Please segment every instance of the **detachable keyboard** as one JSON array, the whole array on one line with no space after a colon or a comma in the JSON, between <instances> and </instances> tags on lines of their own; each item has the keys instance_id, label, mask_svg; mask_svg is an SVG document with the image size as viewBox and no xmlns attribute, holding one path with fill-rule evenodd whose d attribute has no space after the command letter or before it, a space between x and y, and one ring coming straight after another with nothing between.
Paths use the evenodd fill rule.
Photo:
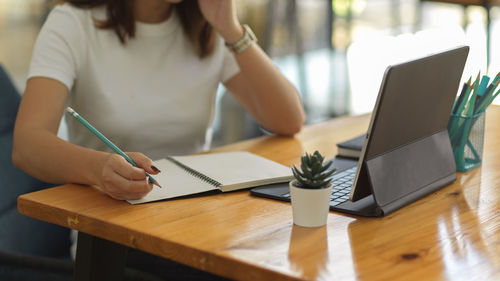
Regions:
<instances>
[{"instance_id":1,"label":"detachable keyboard","mask_svg":"<svg viewBox=\"0 0 500 281\"><path fill-rule=\"evenodd\" d=\"M353 186L355 175L356 177L357 165L351 168L333 175L331 181L333 186L332 188L332 192L330 196L330 206L335 206L349 200L349 195L351 190L352 184ZM288 192L280 196L290 200L290 193Z\"/></svg>"}]
</instances>

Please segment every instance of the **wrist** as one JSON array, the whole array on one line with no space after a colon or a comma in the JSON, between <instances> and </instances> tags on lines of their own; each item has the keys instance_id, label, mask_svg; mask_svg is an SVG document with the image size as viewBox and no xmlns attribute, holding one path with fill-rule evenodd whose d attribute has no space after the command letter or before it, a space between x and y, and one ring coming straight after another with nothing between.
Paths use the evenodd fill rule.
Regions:
<instances>
[{"instance_id":1,"label":"wrist","mask_svg":"<svg viewBox=\"0 0 500 281\"><path fill-rule=\"evenodd\" d=\"M239 54L246 50L246 49L254 43L258 41L255 35L249 26L245 24L244 26L243 24L243 35L234 43L230 43L226 41L225 45L230 50L235 54Z\"/></svg>"},{"instance_id":2,"label":"wrist","mask_svg":"<svg viewBox=\"0 0 500 281\"><path fill-rule=\"evenodd\" d=\"M88 181L93 185L97 185L99 186L103 183L101 182L104 168L109 158L112 154L112 153L105 152L99 151L94 151L96 152L92 154L93 156L91 162L93 163L91 167L92 167L91 177Z\"/></svg>"},{"instance_id":3,"label":"wrist","mask_svg":"<svg viewBox=\"0 0 500 281\"><path fill-rule=\"evenodd\" d=\"M223 37L224 41L228 44L233 44L235 43L243 37L245 31L242 25L238 24L237 24L232 28L228 29L228 30L223 32L219 32L219 34Z\"/></svg>"}]
</instances>

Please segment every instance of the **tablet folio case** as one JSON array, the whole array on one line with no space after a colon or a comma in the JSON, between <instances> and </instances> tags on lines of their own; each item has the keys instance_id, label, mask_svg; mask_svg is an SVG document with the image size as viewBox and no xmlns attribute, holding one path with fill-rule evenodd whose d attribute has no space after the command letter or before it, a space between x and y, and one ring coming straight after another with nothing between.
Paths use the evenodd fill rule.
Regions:
<instances>
[{"instance_id":1,"label":"tablet folio case","mask_svg":"<svg viewBox=\"0 0 500 281\"><path fill-rule=\"evenodd\" d=\"M399 148L366 161L367 175L377 207L375 211L377 216L382 216L394 211L454 181L457 178L455 172L456 168L450 143L447 130L445 129L433 135L416 141Z\"/></svg>"}]
</instances>

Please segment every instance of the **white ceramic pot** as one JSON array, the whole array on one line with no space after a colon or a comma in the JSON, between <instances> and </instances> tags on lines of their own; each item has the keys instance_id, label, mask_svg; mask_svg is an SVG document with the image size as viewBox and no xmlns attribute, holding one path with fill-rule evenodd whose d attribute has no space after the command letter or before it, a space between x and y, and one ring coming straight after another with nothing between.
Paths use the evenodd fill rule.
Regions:
<instances>
[{"instance_id":1,"label":"white ceramic pot","mask_svg":"<svg viewBox=\"0 0 500 281\"><path fill-rule=\"evenodd\" d=\"M330 198L332 187L331 182L326 188L318 189L308 189L297 187L295 186L296 180L290 181L290 192L292 205L293 219L294 224L305 227L318 227L326 224L328 215Z\"/></svg>"}]
</instances>

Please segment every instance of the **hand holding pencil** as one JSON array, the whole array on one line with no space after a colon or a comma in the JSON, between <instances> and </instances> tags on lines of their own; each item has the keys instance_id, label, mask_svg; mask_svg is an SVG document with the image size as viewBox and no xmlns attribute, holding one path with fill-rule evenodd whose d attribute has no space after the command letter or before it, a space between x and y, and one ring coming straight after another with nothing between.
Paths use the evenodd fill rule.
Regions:
<instances>
[{"instance_id":1,"label":"hand holding pencil","mask_svg":"<svg viewBox=\"0 0 500 281\"><path fill-rule=\"evenodd\" d=\"M141 197L148 193L152 187L145 191L143 186L149 186L152 184L162 187L150 174L158 174L160 171L152 165L152 160L141 153L133 152L126 154L76 112L70 106L65 109L69 113L84 126L109 147L118 154L112 154L105 160L101 177L101 186L107 194L116 199L122 200ZM128 163L135 167L127 168ZM145 179L150 184L144 184Z\"/></svg>"}]
</instances>

